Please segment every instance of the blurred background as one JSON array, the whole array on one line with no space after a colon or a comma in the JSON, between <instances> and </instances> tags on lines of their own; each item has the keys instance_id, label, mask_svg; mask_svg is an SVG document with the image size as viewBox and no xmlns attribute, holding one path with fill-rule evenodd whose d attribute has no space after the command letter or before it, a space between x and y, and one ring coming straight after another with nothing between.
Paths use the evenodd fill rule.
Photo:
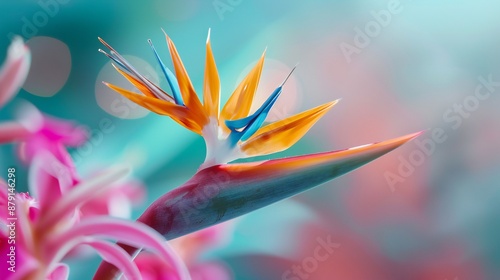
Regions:
<instances>
[{"instance_id":1,"label":"blurred background","mask_svg":"<svg viewBox=\"0 0 500 280\"><path fill-rule=\"evenodd\" d=\"M500 100L500 2L490 0L460 1L362 0L340 1L158 0L144 1L19 0L0 2L0 55L2 62L11 39L17 34L26 40L34 55L29 77L19 95L0 112L0 121L12 119L21 100L27 100L49 115L72 120L89 128L92 137L83 147L70 151L82 177L114 163L126 162L134 166L134 176L147 185L147 200L134 210L136 218L152 200L190 178L204 160L205 146L201 137L182 128L170 119L149 112L125 100L101 85L104 80L131 89L130 85L113 70L107 58L96 51L102 47L96 37L102 37L151 79L167 86L146 40L152 39L161 56L170 64L162 27L175 43L197 90L201 93L203 78L206 36L210 27L212 46L221 78L223 103L267 47L265 64L257 99L263 101L279 84L295 64L300 63L267 121L276 120L338 98L343 100L321 119L304 138L288 151L267 157L271 158L341 149L383 140L422 130L428 130L416 140L368 165L305 193L237 219L227 228L226 242L203 253L201 258L222 264L236 279L420 279L439 280L500 279ZM71 261L71 279L89 279L100 260L95 256L86 262ZM28 171L14 158L13 146L0 147L0 170L17 165L19 178ZM319 260L314 253L327 239L338 245ZM113 129L100 129L102 121L111 122Z\"/></svg>"}]
</instances>

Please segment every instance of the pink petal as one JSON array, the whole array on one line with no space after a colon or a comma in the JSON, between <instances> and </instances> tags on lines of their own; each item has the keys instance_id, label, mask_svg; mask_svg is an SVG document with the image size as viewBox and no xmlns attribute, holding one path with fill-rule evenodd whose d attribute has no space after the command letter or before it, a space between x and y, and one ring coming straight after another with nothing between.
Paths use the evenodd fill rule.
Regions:
<instances>
[{"instance_id":1,"label":"pink petal","mask_svg":"<svg viewBox=\"0 0 500 280\"><path fill-rule=\"evenodd\" d=\"M161 257L168 261L172 266L174 270L178 273L180 279L190 279L188 271L183 262L161 235L152 229L141 223L105 217L96 217L85 220L78 224L67 232L58 237L53 241L57 244L64 244L69 242L73 239L83 236L90 236L97 235L114 239L122 243L136 247L154 251Z\"/></svg>"},{"instance_id":2,"label":"pink petal","mask_svg":"<svg viewBox=\"0 0 500 280\"><path fill-rule=\"evenodd\" d=\"M8 259L9 257L6 255L9 254L10 246L8 243L8 232L4 232L3 230L0 230L0 259L1 263L0 267L3 271L8 272L7 269L8 263L7 265ZM0 222L0 226L7 226L1 222Z\"/></svg>"},{"instance_id":3,"label":"pink petal","mask_svg":"<svg viewBox=\"0 0 500 280\"><path fill-rule=\"evenodd\" d=\"M71 190L67 192L58 200L48 208L41 219L40 224L46 227L48 227L61 220L65 216L71 213L81 205L99 196L110 188L114 187L113 183L125 176L128 172L128 168L121 167L123 168L118 168L110 169L91 179L74 186Z\"/></svg>"},{"instance_id":4,"label":"pink petal","mask_svg":"<svg viewBox=\"0 0 500 280\"><path fill-rule=\"evenodd\" d=\"M68 279L69 275L69 267L65 264L61 263L60 262L47 278L47 280L64 280Z\"/></svg>"},{"instance_id":5,"label":"pink petal","mask_svg":"<svg viewBox=\"0 0 500 280\"><path fill-rule=\"evenodd\" d=\"M82 144L88 139L87 131L82 127L71 121L50 116L41 113L35 106L28 102L23 102L17 113L17 117L24 126L33 133L37 133L53 142L61 142L68 146L77 146Z\"/></svg>"},{"instance_id":6,"label":"pink petal","mask_svg":"<svg viewBox=\"0 0 500 280\"><path fill-rule=\"evenodd\" d=\"M7 183L0 178L0 208L3 209L7 209L8 195ZM0 212L0 223L6 223L7 220L6 220L8 212L4 210ZM0 233L2 229L3 228L0 228Z\"/></svg>"},{"instance_id":7,"label":"pink petal","mask_svg":"<svg viewBox=\"0 0 500 280\"><path fill-rule=\"evenodd\" d=\"M26 279L27 274L28 274L35 270L39 267L39 263L31 256L27 252L27 248L32 243L27 243L26 239L32 240L31 227L26 212L30 207L31 201L25 199L25 196L18 194L16 196L16 205L17 209L16 216L17 218L15 231L16 235L16 270L14 274L7 271L9 256L6 255L10 252L10 245L7 241L8 231L7 224L7 220L0 221L0 258L2 273L3 279ZM0 178L0 189L7 190L5 183ZM7 218L8 213L5 213Z\"/></svg>"},{"instance_id":8,"label":"pink petal","mask_svg":"<svg viewBox=\"0 0 500 280\"><path fill-rule=\"evenodd\" d=\"M8 50L7 59L0 72L0 107L1 107L16 94L28 75L31 58L30 51L20 38L15 38Z\"/></svg>"},{"instance_id":9,"label":"pink petal","mask_svg":"<svg viewBox=\"0 0 500 280\"><path fill-rule=\"evenodd\" d=\"M59 119L52 117L44 116L44 125L45 133L59 140L67 146L74 147L84 144L87 141L88 137L87 131L82 127L77 126L76 124L72 122L67 120Z\"/></svg>"},{"instance_id":10,"label":"pink petal","mask_svg":"<svg viewBox=\"0 0 500 280\"><path fill-rule=\"evenodd\" d=\"M128 279L141 279L141 275L139 270L130 255L123 249L117 245L107 241L94 240L81 243L82 244L87 244L93 247L105 261L111 263L117 267L124 275Z\"/></svg>"},{"instance_id":11,"label":"pink petal","mask_svg":"<svg viewBox=\"0 0 500 280\"><path fill-rule=\"evenodd\" d=\"M193 177L182 186L174 189L159 198L148 207L138 220L154 228L168 240L229 220L290 197L319 185L358 168L410 141L422 133L415 133L373 144L342 150L256 162L236 163L212 166L198 171Z\"/></svg>"},{"instance_id":12,"label":"pink petal","mask_svg":"<svg viewBox=\"0 0 500 280\"><path fill-rule=\"evenodd\" d=\"M22 265L17 267L16 272L11 275L11 277L7 277L6 280L22 280L29 279L28 276L38 269L39 269L39 263L35 260L32 258L28 259L17 259L16 263L22 263Z\"/></svg>"},{"instance_id":13,"label":"pink petal","mask_svg":"<svg viewBox=\"0 0 500 280\"><path fill-rule=\"evenodd\" d=\"M71 173L67 167L58 160L50 153L46 151L41 151L34 159L32 166L31 166L28 179L30 191L34 197L36 197L40 204L40 208L44 211L50 209L61 198L63 193L67 191L72 185L73 181L71 177Z\"/></svg>"},{"instance_id":14,"label":"pink petal","mask_svg":"<svg viewBox=\"0 0 500 280\"><path fill-rule=\"evenodd\" d=\"M33 239L34 241L33 233L32 224L30 220L30 208L32 208L32 200L28 199L25 195L17 193L16 198L16 215L17 219L16 232L16 243L20 246L24 247L28 251L32 251L34 248Z\"/></svg>"},{"instance_id":15,"label":"pink petal","mask_svg":"<svg viewBox=\"0 0 500 280\"><path fill-rule=\"evenodd\" d=\"M111 263L117 267L130 279L140 279L140 273L132 258L124 249L113 243L106 241L97 239L93 237L88 237L84 235L81 235L59 243L58 240L53 240L54 245L49 246L48 250L45 250L46 255L45 260L49 270L54 266L56 267L60 265L60 261L74 249L80 245L89 245L94 248L103 259ZM60 279L58 278L48 278L51 279Z\"/></svg>"},{"instance_id":16,"label":"pink petal","mask_svg":"<svg viewBox=\"0 0 500 280\"><path fill-rule=\"evenodd\" d=\"M0 144L12 142L22 140L31 134L29 132L24 126L17 122L6 122L0 124Z\"/></svg>"},{"instance_id":17,"label":"pink petal","mask_svg":"<svg viewBox=\"0 0 500 280\"><path fill-rule=\"evenodd\" d=\"M79 177L77 173L76 168L70 154L68 152L65 146L64 146L60 143L54 143L52 147L53 147L52 151L57 159L67 168L73 181L73 184L77 182Z\"/></svg>"},{"instance_id":18,"label":"pink petal","mask_svg":"<svg viewBox=\"0 0 500 280\"><path fill-rule=\"evenodd\" d=\"M30 133L29 137L26 136L22 144L17 150L22 161L28 164L31 162L38 152L46 150L50 152L62 163L68 167L74 178L77 178L76 171L70 155L66 150L66 146L73 147L83 144L87 139L87 132L82 128L77 126L72 122L43 115L37 108L28 102L24 102L18 112L18 120Z\"/></svg>"}]
</instances>

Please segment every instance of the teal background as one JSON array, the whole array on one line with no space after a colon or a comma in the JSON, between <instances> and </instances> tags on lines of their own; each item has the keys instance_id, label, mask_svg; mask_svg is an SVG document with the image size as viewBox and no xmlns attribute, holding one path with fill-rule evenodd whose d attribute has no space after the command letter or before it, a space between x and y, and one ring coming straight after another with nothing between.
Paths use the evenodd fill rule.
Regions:
<instances>
[{"instance_id":1,"label":"teal background","mask_svg":"<svg viewBox=\"0 0 500 280\"><path fill-rule=\"evenodd\" d=\"M201 93L207 32L211 27L211 41L222 84L222 101L226 100L242 76L267 47L266 59L290 67L299 63L294 75L296 83L288 88L295 94L287 97L285 87L283 108L292 103L291 109L275 111L275 117L286 116L338 98L343 98L304 138L288 151L264 158L270 158L340 149L383 140L428 128L420 141L432 139L433 130L440 127L448 137L405 176L398 173L398 167L420 149L415 141L354 172L293 198L237 219L230 243L205 256L228 263L236 279L280 279L282 273L311 254L317 237L329 235L341 245L340 250L310 274L310 279L495 279L500 273L499 173L500 161L499 90L463 114L456 112L454 106L471 100L481 76L500 82L500 19L498 15L500 2L483 0L469 1L400 1L400 12L391 16L391 20L348 62L341 48L343 42L355 46L356 28L364 29L374 18L372 11L387 10L389 1L247 1L203 1L199 0L173 1L38 1L20 0L0 2L0 55L3 59L12 34L19 34L28 39L23 18L33 23L33 16L43 10L42 4L57 3L57 10L34 34L55 38L68 46L71 56L71 71L63 87L53 97L38 97L24 90L0 113L0 120L14 119L15 107L24 99L34 104L45 113L86 125L97 134L100 120L110 119L115 127L112 132L98 136L77 165L81 175L129 159L135 167L133 175L147 184L149 202L187 180L204 160L204 142L200 137L182 128L171 120L151 113L140 119L121 119L108 114L97 104L95 95L98 73L109 61L96 50L102 47L96 37L102 37L121 53L142 58L160 73L146 40L152 39L158 51L167 57L167 49L161 27L173 38L197 91ZM7 145L0 149L0 171L12 166L18 167L18 177L25 178L26 169L14 159L13 146ZM87 279L100 260L93 258L87 262L71 261L72 279ZM390 172L403 180L392 186L386 179ZM61 61L47 64L44 69L50 74ZM41 88L51 83L50 75L46 81L38 82ZM135 217L146 207L145 203L134 212ZM282 77L266 81L278 85ZM227 5L224 11L216 9L220 3Z\"/></svg>"}]
</instances>

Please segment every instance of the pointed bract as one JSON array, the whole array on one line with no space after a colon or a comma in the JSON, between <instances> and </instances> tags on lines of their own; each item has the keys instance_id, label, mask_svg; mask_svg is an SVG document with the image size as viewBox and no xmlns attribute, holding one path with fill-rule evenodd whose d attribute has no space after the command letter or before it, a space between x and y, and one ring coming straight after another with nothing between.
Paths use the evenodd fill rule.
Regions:
<instances>
[{"instance_id":1,"label":"pointed bract","mask_svg":"<svg viewBox=\"0 0 500 280\"><path fill-rule=\"evenodd\" d=\"M25 138L30 135L30 131L25 128L22 124L18 122L11 121L9 122L0 123L0 144L2 144L21 140Z\"/></svg>"},{"instance_id":2,"label":"pointed bract","mask_svg":"<svg viewBox=\"0 0 500 280\"><path fill-rule=\"evenodd\" d=\"M215 118L216 120L219 118L220 88L220 81L218 72L212 50L210 42L210 32L207 39L206 48L206 58L205 67L204 86L203 90L204 102L204 106L205 110L209 116Z\"/></svg>"},{"instance_id":3,"label":"pointed bract","mask_svg":"<svg viewBox=\"0 0 500 280\"><path fill-rule=\"evenodd\" d=\"M379 143L338 151L273 160L251 163L231 164L214 166L201 170L191 179L182 186L169 192L154 202L138 220L158 231L168 239L172 239L225 221L253 211L292 196L351 171L389 152L421 134L417 133ZM206 203L201 208L198 199L200 194L204 195Z\"/></svg>"},{"instance_id":4,"label":"pointed bract","mask_svg":"<svg viewBox=\"0 0 500 280\"><path fill-rule=\"evenodd\" d=\"M195 91L187 72L181 59L174 44L169 37L165 34L170 53L174 67L176 76L178 81L182 97L187 107L194 111L200 112L204 112L203 107ZM205 120L204 125L209 120Z\"/></svg>"},{"instance_id":5,"label":"pointed bract","mask_svg":"<svg viewBox=\"0 0 500 280\"><path fill-rule=\"evenodd\" d=\"M226 103L221 112L221 118L225 120L233 120L242 118L248 116L252 105L253 99L255 95L263 68L265 56L265 51L259 60L252 70L248 74L241 82L234 92L232 94Z\"/></svg>"},{"instance_id":6,"label":"pointed bract","mask_svg":"<svg viewBox=\"0 0 500 280\"><path fill-rule=\"evenodd\" d=\"M178 83L176 78L169 68L166 67L161 59L154 46L151 40L148 40L148 41L163 72L172 91L172 93L174 97L175 103L178 105L184 106Z\"/></svg>"}]
</instances>

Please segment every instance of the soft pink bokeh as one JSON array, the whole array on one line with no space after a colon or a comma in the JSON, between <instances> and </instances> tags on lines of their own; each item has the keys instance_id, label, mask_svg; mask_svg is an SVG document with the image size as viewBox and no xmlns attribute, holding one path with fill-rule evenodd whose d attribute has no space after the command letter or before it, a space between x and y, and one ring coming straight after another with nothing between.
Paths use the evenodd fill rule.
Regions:
<instances>
[{"instance_id":1,"label":"soft pink bokeh","mask_svg":"<svg viewBox=\"0 0 500 280\"><path fill-rule=\"evenodd\" d=\"M203 260L203 254L210 250L222 246L230 241L229 237L233 227L231 223L223 223L170 241L170 243L186 264L193 280L228 280L233 279L230 269L223 263L219 261ZM158 257L146 252L141 252L135 260L135 261L141 271L144 280L178 280L172 273L172 268Z\"/></svg>"}]
</instances>

